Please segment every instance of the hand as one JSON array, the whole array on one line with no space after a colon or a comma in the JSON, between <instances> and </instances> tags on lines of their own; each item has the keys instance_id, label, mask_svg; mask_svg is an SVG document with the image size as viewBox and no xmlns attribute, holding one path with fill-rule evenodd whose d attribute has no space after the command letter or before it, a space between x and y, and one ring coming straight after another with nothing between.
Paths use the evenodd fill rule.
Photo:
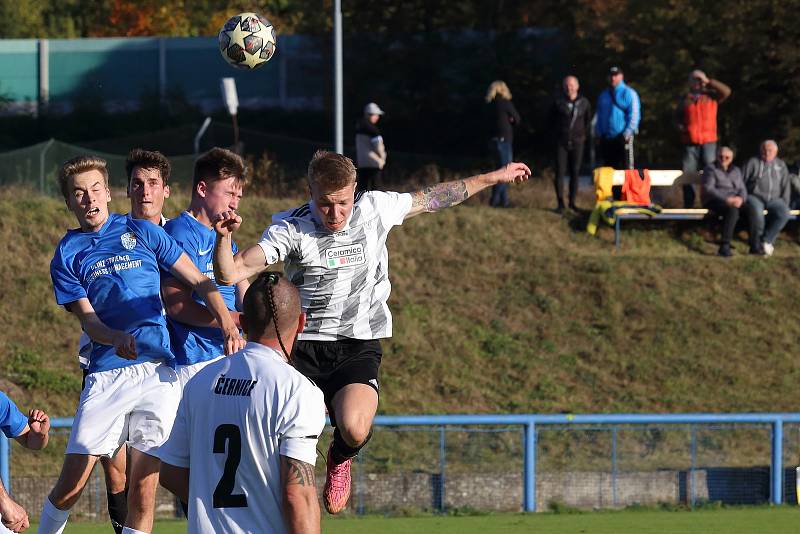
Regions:
<instances>
[{"instance_id":1,"label":"hand","mask_svg":"<svg viewBox=\"0 0 800 534\"><path fill-rule=\"evenodd\" d=\"M114 334L112 341L117 355L125 359L134 360L137 358L136 346L134 337L130 334L119 331Z\"/></svg>"},{"instance_id":2,"label":"hand","mask_svg":"<svg viewBox=\"0 0 800 534\"><path fill-rule=\"evenodd\" d=\"M242 218L235 211L229 210L231 211L226 211L219 214L214 218L213 225L214 229L220 237L225 237L238 230L242 223Z\"/></svg>"},{"instance_id":3,"label":"hand","mask_svg":"<svg viewBox=\"0 0 800 534\"><path fill-rule=\"evenodd\" d=\"M520 183L526 181L531 175L531 171L526 164L518 162L513 162L489 174L488 177L491 184L508 183Z\"/></svg>"},{"instance_id":4,"label":"hand","mask_svg":"<svg viewBox=\"0 0 800 534\"><path fill-rule=\"evenodd\" d=\"M708 84L709 83L709 79L705 73L701 70L697 69L692 72L692 76L693 78L697 78L699 80L704 84Z\"/></svg>"},{"instance_id":5,"label":"hand","mask_svg":"<svg viewBox=\"0 0 800 534\"><path fill-rule=\"evenodd\" d=\"M24 508L23 508L9 497L0 501L0 515L2 515L2 525L14 532L22 532L30 527L27 513Z\"/></svg>"},{"instance_id":6,"label":"hand","mask_svg":"<svg viewBox=\"0 0 800 534\"><path fill-rule=\"evenodd\" d=\"M625 130L623 133L623 137L626 143L630 142L633 136L633 132L629 130Z\"/></svg>"},{"instance_id":7,"label":"hand","mask_svg":"<svg viewBox=\"0 0 800 534\"><path fill-rule=\"evenodd\" d=\"M49 416L44 411L36 409L32 409L29 414L28 423L31 432L40 436L43 438L48 434L50 427L50 423Z\"/></svg>"},{"instance_id":8,"label":"hand","mask_svg":"<svg viewBox=\"0 0 800 534\"><path fill-rule=\"evenodd\" d=\"M726 204L729 206L737 208L741 208L743 201L742 197L738 196L734 196L726 198Z\"/></svg>"},{"instance_id":9,"label":"hand","mask_svg":"<svg viewBox=\"0 0 800 534\"><path fill-rule=\"evenodd\" d=\"M225 340L224 344L225 354L228 355L232 354L242 349L245 345L245 341L239 332L238 328L233 327L229 329L223 329L223 333Z\"/></svg>"}]
</instances>

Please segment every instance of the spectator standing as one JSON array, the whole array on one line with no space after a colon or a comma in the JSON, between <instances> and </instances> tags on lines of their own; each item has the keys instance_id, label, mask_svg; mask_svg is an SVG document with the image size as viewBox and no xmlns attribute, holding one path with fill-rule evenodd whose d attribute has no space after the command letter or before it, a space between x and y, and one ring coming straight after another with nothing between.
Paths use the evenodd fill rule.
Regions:
<instances>
[{"instance_id":1,"label":"spectator standing","mask_svg":"<svg viewBox=\"0 0 800 534\"><path fill-rule=\"evenodd\" d=\"M490 121L489 127L492 136L489 142L491 151L495 160L495 167L503 167L513 160L513 126L520 124L521 118L512 101L512 94L504 81L496 80L490 84L485 100L490 110L488 114ZM509 207L508 194L508 184L504 183L498 183L492 187L490 201L491 207Z\"/></svg>"},{"instance_id":2,"label":"spectator standing","mask_svg":"<svg viewBox=\"0 0 800 534\"><path fill-rule=\"evenodd\" d=\"M387 154L382 136L377 124L384 112L377 104L371 102L365 106L362 118L357 122L355 139L356 149L356 157L358 176L358 191L373 190L380 184L382 171L386 163Z\"/></svg>"},{"instance_id":3,"label":"spectator standing","mask_svg":"<svg viewBox=\"0 0 800 534\"><path fill-rule=\"evenodd\" d=\"M678 126L681 133L684 150L682 169L684 173L693 173L714 163L715 154L718 137L717 132L717 116L718 104L730 97L731 89L727 85L717 80L708 78L702 70L694 70L689 77L689 92L681 97L677 109ZM684 208L692 208L695 200L695 192L692 184L685 184L683 188Z\"/></svg>"},{"instance_id":4,"label":"spectator standing","mask_svg":"<svg viewBox=\"0 0 800 534\"><path fill-rule=\"evenodd\" d=\"M771 256L774 251L774 244L780 232L788 221L791 186L788 169L785 163L778 156L778 144L773 140L766 140L760 146L760 157L753 157L747 163L744 170L744 179L748 194L745 206L749 222L750 253ZM768 212L766 219L764 215L765 208Z\"/></svg>"},{"instance_id":5,"label":"spectator standing","mask_svg":"<svg viewBox=\"0 0 800 534\"><path fill-rule=\"evenodd\" d=\"M609 87L599 95L597 103L597 111L596 132L598 140L600 157L605 165L618 169L634 169L634 137L637 132L641 116L640 100L638 93L624 82L624 74L621 68L615 66L610 68L608 73Z\"/></svg>"},{"instance_id":6,"label":"spectator standing","mask_svg":"<svg viewBox=\"0 0 800 534\"><path fill-rule=\"evenodd\" d=\"M741 171L733 162L734 153L729 147L723 146L718 150L716 162L708 165L704 168L701 195L703 206L711 210L723 218L721 245L718 252L719 256L728 257L733 256L730 245L736 224L747 199L747 192Z\"/></svg>"},{"instance_id":7,"label":"spectator standing","mask_svg":"<svg viewBox=\"0 0 800 534\"><path fill-rule=\"evenodd\" d=\"M590 129L592 115L590 101L579 94L579 82L576 77L571 75L564 78L562 86L564 91L554 100L550 113L549 125L556 138L556 173L554 182L557 204L557 211L562 212L565 208L562 192L562 183L568 167L570 173L568 205L571 210L577 210L575 201L578 185L578 178L583 156L586 136Z\"/></svg>"}]
</instances>

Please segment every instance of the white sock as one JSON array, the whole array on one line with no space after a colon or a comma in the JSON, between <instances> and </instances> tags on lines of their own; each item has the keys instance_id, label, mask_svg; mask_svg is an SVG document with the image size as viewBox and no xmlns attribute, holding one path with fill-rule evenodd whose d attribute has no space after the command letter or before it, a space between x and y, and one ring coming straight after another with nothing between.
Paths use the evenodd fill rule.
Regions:
<instances>
[{"instance_id":1,"label":"white sock","mask_svg":"<svg viewBox=\"0 0 800 534\"><path fill-rule=\"evenodd\" d=\"M122 534L149 534L147 533L142 531L136 530L130 527L124 527L122 531Z\"/></svg>"},{"instance_id":2,"label":"white sock","mask_svg":"<svg viewBox=\"0 0 800 534\"><path fill-rule=\"evenodd\" d=\"M39 534L60 534L64 531L70 512L69 510L60 510L54 506L48 496L45 500L40 519L40 523L38 531Z\"/></svg>"}]
</instances>

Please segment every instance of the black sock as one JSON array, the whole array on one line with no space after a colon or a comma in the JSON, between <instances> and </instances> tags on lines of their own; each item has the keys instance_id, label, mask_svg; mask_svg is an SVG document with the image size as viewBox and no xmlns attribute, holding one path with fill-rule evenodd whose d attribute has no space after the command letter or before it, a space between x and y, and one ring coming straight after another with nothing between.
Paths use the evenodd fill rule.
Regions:
<instances>
[{"instance_id":1,"label":"black sock","mask_svg":"<svg viewBox=\"0 0 800 534\"><path fill-rule=\"evenodd\" d=\"M372 431L371 429L366 439L361 444L356 447L351 447L344 441L338 428L334 429L333 445L331 451L332 460L337 464L343 463L347 460L356 456L361 449L365 446L372 436Z\"/></svg>"},{"instance_id":2,"label":"black sock","mask_svg":"<svg viewBox=\"0 0 800 534\"><path fill-rule=\"evenodd\" d=\"M107 492L108 513L111 520L112 526L116 534L121 534L127 517L127 491L124 491L114 494Z\"/></svg>"},{"instance_id":3,"label":"black sock","mask_svg":"<svg viewBox=\"0 0 800 534\"><path fill-rule=\"evenodd\" d=\"M188 504L182 500L179 500L184 516L184 517L188 518Z\"/></svg>"}]
</instances>

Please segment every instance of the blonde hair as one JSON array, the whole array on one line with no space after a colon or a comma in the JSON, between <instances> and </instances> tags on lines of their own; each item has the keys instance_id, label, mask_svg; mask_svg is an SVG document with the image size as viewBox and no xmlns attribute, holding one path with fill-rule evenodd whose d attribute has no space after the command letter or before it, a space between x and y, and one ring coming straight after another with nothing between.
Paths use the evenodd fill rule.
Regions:
<instances>
[{"instance_id":1,"label":"blonde hair","mask_svg":"<svg viewBox=\"0 0 800 534\"><path fill-rule=\"evenodd\" d=\"M356 169L352 161L348 158L337 153L323 150L318 150L313 156L309 164L307 174L309 185L312 187L318 186L323 191L333 191L341 189L356 182Z\"/></svg>"},{"instance_id":2,"label":"blonde hair","mask_svg":"<svg viewBox=\"0 0 800 534\"><path fill-rule=\"evenodd\" d=\"M103 175L105 187L108 187L108 176L107 163L104 159L94 155L85 155L72 158L63 163L58 174L58 183L63 196L66 200L69 194L68 187L68 178L90 171L97 170Z\"/></svg>"},{"instance_id":3,"label":"blonde hair","mask_svg":"<svg viewBox=\"0 0 800 534\"><path fill-rule=\"evenodd\" d=\"M508 87L505 82L500 80L496 80L490 84L485 99L487 103L493 102L498 94L507 100L512 100L512 95Z\"/></svg>"}]
</instances>

